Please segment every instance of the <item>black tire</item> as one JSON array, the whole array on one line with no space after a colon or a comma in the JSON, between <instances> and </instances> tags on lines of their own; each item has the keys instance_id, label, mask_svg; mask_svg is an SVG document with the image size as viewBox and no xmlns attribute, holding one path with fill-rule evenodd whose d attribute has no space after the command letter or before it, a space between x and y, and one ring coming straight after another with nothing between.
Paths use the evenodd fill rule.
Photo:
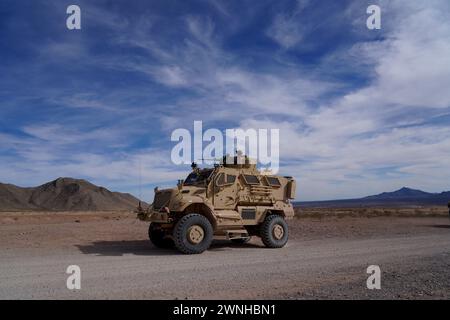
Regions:
<instances>
[{"instance_id":1,"label":"black tire","mask_svg":"<svg viewBox=\"0 0 450 320\"><path fill-rule=\"evenodd\" d=\"M288 226L283 217L276 215L268 215L265 219L261 226L260 230L260 234L262 241L266 247L271 248L281 248L287 243L289 234L288 233ZM279 237L278 239L275 233L274 234L275 230L279 230L280 226L283 232L281 236L278 232Z\"/></svg>"},{"instance_id":2,"label":"black tire","mask_svg":"<svg viewBox=\"0 0 450 320\"><path fill-rule=\"evenodd\" d=\"M174 246L174 242L171 238L167 237L167 235L157 224L151 223L149 226L148 233L150 241L157 247L160 248L171 248Z\"/></svg>"},{"instance_id":3,"label":"black tire","mask_svg":"<svg viewBox=\"0 0 450 320\"><path fill-rule=\"evenodd\" d=\"M249 237L245 238L231 239L231 242L238 244L244 244L250 241L251 239L250 235Z\"/></svg>"},{"instance_id":4,"label":"black tire","mask_svg":"<svg viewBox=\"0 0 450 320\"><path fill-rule=\"evenodd\" d=\"M173 231L173 236L175 245L177 249L186 254L198 254L203 252L208 249L213 239L213 229L211 224L207 218L199 214L189 214L182 217L176 224ZM197 244L189 240L189 229L199 227L202 229L203 235Z\"/></svg>"}]
</instances>

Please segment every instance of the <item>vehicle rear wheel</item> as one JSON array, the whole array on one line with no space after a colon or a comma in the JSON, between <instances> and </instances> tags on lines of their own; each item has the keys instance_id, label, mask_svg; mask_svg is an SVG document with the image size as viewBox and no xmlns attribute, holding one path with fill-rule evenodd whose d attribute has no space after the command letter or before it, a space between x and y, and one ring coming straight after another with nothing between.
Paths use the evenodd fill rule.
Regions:
<instances>
[{"instance_id":1,"label":"vehicle rear wheel","mask_svg":"<svg viewBox=\"0 0 450 320\"><path fill-rule=\"evenodd\" d=\"M149 228L148 232L149 238L154 245L159 248L171 248L175 245L174 244L173 240L167 236L166 232L160 228L157 224L153 223L149 224Z\"/></svg>"},{"instance_id":2,"label":"vehicle rear wheel","mask_svg":"<svg viewBox=\"0 0 450 320\"><path fill-rule=\"evenodd\" d=\"M251 239L250 235L249 237L243 238L231 239L231 242L238 244L244 244L250 241Z\"/></svg>"},{"instance_id":3,"label":"vehicle rear wheel","mask_svg":"<svg viewBox=\"0 0 450 320\"><path fill-rule=\"evenodd\" d=\"M268 215L265 219L261 226L260 232L261 238L265 246L271 248L281 248L287 243L288 239L288 228L287 224L284 219L284 218L278 215Z\"/></svg>"},{"instance_id":4,"label":"vehicle rear wheel","mask_svg":"<svg viewBox=\"0 0 450 320\"><path fill-rule=\"evenodd\" d=\"M213 229L208 219L200 214L188 214L180 219L176 224L173 231L174 242L177 249L186 254L198 254L203 252L209 248L213 238Z\"/></svg>"}]
</instances>

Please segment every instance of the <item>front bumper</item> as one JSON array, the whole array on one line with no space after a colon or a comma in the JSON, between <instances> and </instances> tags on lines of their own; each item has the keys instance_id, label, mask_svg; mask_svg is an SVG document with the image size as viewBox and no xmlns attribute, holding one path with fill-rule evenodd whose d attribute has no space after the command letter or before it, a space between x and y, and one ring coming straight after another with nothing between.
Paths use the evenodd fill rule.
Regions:
<instances>
[{"instance_id":1,"label":"front bumper","mask_svg":"<svg viewBox=\"0 0 450 320\"><path fill-rule=\"evenodd\" d=\"M135 212L137 213L137 218L142 221L154 222L161 223L171 223L173 218L169 217L169 213L170 212L153 210L153 208L151 205L148 209L144 209L140 207L139 206Z\"/></svg>"}]
</instances>

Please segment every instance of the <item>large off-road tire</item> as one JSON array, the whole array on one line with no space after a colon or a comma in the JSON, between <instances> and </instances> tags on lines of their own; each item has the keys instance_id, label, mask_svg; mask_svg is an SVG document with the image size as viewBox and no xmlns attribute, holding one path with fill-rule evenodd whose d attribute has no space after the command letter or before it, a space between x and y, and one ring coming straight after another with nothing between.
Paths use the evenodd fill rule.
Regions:
<instances>
[{"instance_id":1,"label":"large off-road tire","mask_svg":"<svg viewBox=\"0 0 450 320\"><path fill-rule=\"evenodd\" d=\"M166 232L160 228L157 224L153 223L149 224L149 228L148 232L149 238L154 245L159 248L171 248L175 245L174 244L173 240L167 236Z\"/></svg>"},{"instance_id":2,"label":"large off-road tire","mask_svg":"<svg viewBox=\"0 0 450 320\"><path fill-rule=\"evenodd\" d=\"M260 230L260 234L262 241L266 247L271 248L281 248L287 243L288 239L288 226L283 217L276 215L268 215L265 219L261 226Z\"/></svg>"},{"instance_id":3,"label":"large off-road tire","mask_svg":"<svg viewBox=\"0 0 450 320\"><path fill-rule=\"evenodd\" d=\"M176 224L173 231L174 242L177 249L186 254L198 254L208 249L213 239L213 229L208 219L200 214L189 214L182 217Z\"/></svg>"},{"instance_id":4,"label":"large off-road tire","mask_svg":"<svg viewBox=\"0 0 450 320\"><path fill-rule=\"evenodd\" d=\"M243 238L231 239L231 242L238 244L244 244L250 241L251 239L250 235L249 237L245 238Z\"/></svg>"}]
</instances>

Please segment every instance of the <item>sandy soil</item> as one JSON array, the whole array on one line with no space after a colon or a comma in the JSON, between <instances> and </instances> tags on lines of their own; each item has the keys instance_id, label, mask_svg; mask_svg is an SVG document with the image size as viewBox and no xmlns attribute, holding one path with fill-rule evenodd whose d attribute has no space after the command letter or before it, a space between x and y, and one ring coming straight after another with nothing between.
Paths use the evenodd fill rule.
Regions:
<instances>
[{"instance_id":1,"label":"sandy soil","mask_svg":"<svg viewBox=\"0 0 450 320\"><path fill-rule=\"evenodd\" d=\"M292 299L340 298L349 299L450 299L450 221L447 216L408 217L368 216L363 217L312 215L290 221L290 242L283 249L265 249L258 237L245 245L233 245L226 241L215 241L211 249L201 255L186 256L171 250L155 249L147 239L147 224L136 220L132 213L0 213L0 299L87 299L156 299L231 299L236 298L263 299L269 298ZM66 267L72 264L80 265L82 272L82 289L72 292L66 288ZM382 290L368 290L366 286L366 267L372 264L380 265L382 272Z\"/></svg>"}]
</instances>

